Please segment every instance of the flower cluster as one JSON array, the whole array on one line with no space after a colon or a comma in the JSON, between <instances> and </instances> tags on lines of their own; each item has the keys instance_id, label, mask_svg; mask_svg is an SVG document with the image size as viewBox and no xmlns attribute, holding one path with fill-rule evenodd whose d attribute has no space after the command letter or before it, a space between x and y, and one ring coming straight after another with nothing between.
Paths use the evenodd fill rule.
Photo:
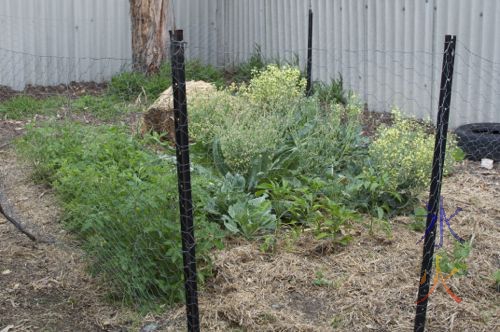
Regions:
<instances>
[{"instance_id":1,"label":"flower cluster","mask_svg":"<svg viewBox=\"0 0 500 332\"><path fill-rule=\"evenodd\" d=\"M287 66L280 67L274 64L268 65L264 70L252 70L253 77L247 85L242 85L239 89L239 94L248 98L248 100L257 105L263 110L277 112L281 110L286 110L286 105L293 103L300 99L304 96L306 84L306 80L302 77L299 68Z\"/></svg>"},{"instance_id":2,"label":"flower cluster","mask_svg":"<svg viewBox=\"0 0 500 332\"><path fill-rule=\"evenodd\" d=\"M194 97L190 100L189 114L190 118L190 135L194 140L207 143L211 142L217 137L220 141L222 153L227 164L233 171L244 174L255 157L274 150L281 141L293 103L297 103L304 98L305 80L301 78L299 69L291 67L279 67L275 65L270 65L262 71L253 70L253 76L248 85L232 85L228 88L209 95Z\"/></svg>"},{"instance_id":3,"label":"flower cluster","mask_svg":"<svg viewBox=\"0 0 500 332\"><path fill-rule=\"evenodd\" d=\"M386 184L388 190L413 189L419 189L424 187L430 179L435 140L433 135L429 135L427 131L426 125L412 119L404 118L398 110L393 110L394 123L391 127L383 126L378 130L376 138L369 148L370 163L375 172L381 175L387 174L389 180ZM447 152L445 160L444 171L445 175L450 172L454 163L452 155L455 149L457 149L455 136L450 133L447 144Z\"/></svg>"}]
</instances>

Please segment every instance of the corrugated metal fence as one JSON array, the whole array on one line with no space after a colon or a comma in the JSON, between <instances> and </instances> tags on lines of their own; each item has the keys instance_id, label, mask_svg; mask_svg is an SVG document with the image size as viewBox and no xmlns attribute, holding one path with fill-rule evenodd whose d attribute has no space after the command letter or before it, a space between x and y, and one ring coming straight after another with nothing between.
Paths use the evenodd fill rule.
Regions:
<instances>
[{"instance_id":1,"label":"corrugated metal fence","mask_svg":"<svg viewBox=\"0 0 500 332\"><path fill-rule=\"evenodd\" d=\"M171 25L185 31L189 57L227 68L246 60L258 44L265 57L292 61L296 56L301 66L305 64L307 37L307 14L310 2L314 13L313 76L316 80L328 81L341 73L347 87L357 93L372 110L387 111L396 105L406 113L434 119L436 115L444 36L448 33L457 35L458 42L452 103L452 127L469 122L500 122L500 24L495 18L500 18L500 1L495 0L265 0L171 0L172 12ZM22 89L26 83L46 85L73 81L101 81L109 79L113 73L129 68L131 56L129 0L0 0L0 84Z\"/></svg>"},{"instance_id":2,"label":"corrugated metal fence","mask_svg":"<svg viewBox=\"0 0 500 332\"><path fill-rule=\"evenodd\" d=\"M456 34L458 40L455 69L455 81L453 89L451 127L470 122L500 122L500 21L500 0L310 0L220 0L208 1L186 0L175 2L176 27L185 29L191 56L199 58L216 65L229 67L247 60L258 44L265 57L292 61L297 57L301 66L305 65L307 41L307 16L310 3L314 12L313 79L327 81L342 75L346 85L363 99L371 110L388 111L394 106L418 117L436 119L444 38L445 34Z\"/></svg>"},{"instance_id":3,"label":"corrugated metal fence","mask_svg":"<svg viewBox=\"0 0 500 332\"><path fill-rule=\"evenodd\" d=\"M23 89L26 84L41 85L52 85L74 81L92 81L101 82L109 79L118 72L129 67L131 60L131 41L129 7L128 0L0 0L0 85L6 85L16 89Z\"/></svg>"}]
</instances>

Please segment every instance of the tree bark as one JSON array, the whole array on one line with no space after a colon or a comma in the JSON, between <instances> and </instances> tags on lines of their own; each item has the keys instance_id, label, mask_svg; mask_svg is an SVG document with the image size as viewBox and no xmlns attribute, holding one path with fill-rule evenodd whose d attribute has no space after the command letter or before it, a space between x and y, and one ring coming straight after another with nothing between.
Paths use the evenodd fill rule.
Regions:
<instances>
[{"instance_id":1,"label":"tree bark","mask_svg":"<svg viewBox=\"0 0 500 332\"><path fill-rule=\"evenodd\" d=\"M167 20L167 15L169 0L130 0L130 6L132 25L132 56L134 69L149 74L158 72L162 63L166 59L168 54L167 45L168 41Z\"/></svg>"}]
</instances>

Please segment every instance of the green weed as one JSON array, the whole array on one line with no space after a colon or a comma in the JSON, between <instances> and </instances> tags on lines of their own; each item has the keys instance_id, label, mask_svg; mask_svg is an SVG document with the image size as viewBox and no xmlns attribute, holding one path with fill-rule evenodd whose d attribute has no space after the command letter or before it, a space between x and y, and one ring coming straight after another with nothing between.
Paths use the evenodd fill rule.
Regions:
<instances>
[{"instance_id":1,"label":"green weed","mask_svg":"<svg viewBox=\"0 0 500 332\"><path fill-rule=\"evenodd\" d=\"M87 112L92 114L98 118L104 120L110 120L116 118L122 114L136 110L138 109L130 104L127 104L119 100L112 96L107 95L99 96L93 96L87 95L79 98L72 102L71 106L73 111L82 112Z\"/></svg>"},{"instance_id":2,"label":"green weed","mask_svg":"<svg viewBox=\"0 0 500 332\"><path fill-rule=\"evenodd\" d=\"M493 275L493 278L497 292L500 292L500 269L497 269Z\"/></svg>"},{"instance_id":3,"label":"green weed","mask_svg":"<svg viewBox=\"0 0 500 332\"><path fill-rule=\"evenodd\" d=\"M467 275L467 260L470 254L472 248L469 242L461 243L456 240L453 250L451 254L448 253L443 249L439 251L439 255L442 257L440 263L440 268L443 273L448 274L455 268L458 270L457 275Z\"/></svg>"},{"instance_id":4,"label":"green weed","mask_svg":"<svg viewBox=\"0 0 500 332\"><path fill-rule=\"evenodd\" d=\"M159 72L148 76L142 73L136 72L124 72L112 78L109 85L108 94L124 101L134 101L138 98L141 97L149 102L153 102L162 92L171 86L172 73L171 72L171 64L168 62L162 65ZM193 60L186 63L186 80L203 80L213 83L218 87L222 87L225 81L223 72L210 65L203 64L198 60Z\"/></svg>"},{"instance_id":5,"label":"green weed","mask_svg":"<svg viewBox=\"0 0 500 332\"><path fill-rule=\"evenodd\" d=\"M420 233L424 232L426 226L426 222L427 216L429 213L426 209L421 207L418 207L414 209L414 221L409 225L411 229L415 231L416 232Z\"/></svg>"},{"instance_id":6,"label":"green weed","mask_svg":"<svg viewBox=\"0 0 500 332\"><path fill-rule=\"evenodd\" d=\"M29 128L26 135L18 144L18 149L33 165L38 179L47 182L53 186L64 208L64 224L79 237L91 260L91 272L100 276L110 284L113 293L117 299L137 304L151 304L157 301L170 303L182 300L184 295L177 195L177 180L174 164L159 158L145 149L141 142L129 136L125 128L104 126L95 128L69 123L49 124ZM199 277L201 281L211 273L209 253L213 247L221 245L220 239L223 234L217 224L207 222L204 213L196 213L197 257L199 261ZM203 195L198 192L198 185L193 193L196 205Z\"/></svg>"},{"instance_id":7,"label":"green weed","mask_svg":"<svg viewBox=\"0 0 500 332\"><path fill-rule=\"evenodd\" d=\"M332 79L329 85L322 82L315 82L313 86L313 90L317 95L318 98L321 103L326 105L337 104L347 105L348 99L346 92L343 85L343 78L340 73L338 80Z\"/></svg>"},{"instance_id":8,"label":"green weed","mask_svg":"<svg viewBox=\"0 0 500 332\"><path fill-rule=\"evenodd\" d=\"M66 104L67 100L62 97L52 97L44 99L37 99L30 96L20 95L4 102L0 103L0 118L13 119L18 120L32 117L37 114L44 115L52 113Z\"/></svg>"},{"instance_id":9,"label":"green weed","mask_svg":"<svg viewBox=\"0 0 500 332\"><path fill-rule=\"evenodd\" d=\"M313 281L313 285L321 287L328 286L326 287L330 287L333 283L332 281L326 278L325 277L323 272L321 271L316 271L315 274L316 278Z\"/></svg>"},{"instance_id":10,"label":"green weed","mask_svg":"<svg viewBox=\"0 0 500 332\"><path fill-rule=\"evenodd\" d=\"M273 253L276 251L277 241L276 236L273 234L268 234L263 237L263 240L259 248L261 252L266 253Z\"/></svg>"}]
</instances>

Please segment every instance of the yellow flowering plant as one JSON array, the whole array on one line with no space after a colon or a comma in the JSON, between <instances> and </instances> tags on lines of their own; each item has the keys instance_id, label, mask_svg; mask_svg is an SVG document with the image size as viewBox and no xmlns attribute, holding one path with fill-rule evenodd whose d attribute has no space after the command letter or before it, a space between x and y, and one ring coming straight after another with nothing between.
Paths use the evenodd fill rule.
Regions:
<instances>
[{"instance_id":1,"label":"yellow flowering plant","mask_svg":"<svg viewBox=\"0 0 500 332\"><path fill-rule=\"evenodd\" d=\"M394 122L392 126L384 126L380 127L373 142L369 148L369 154L370 166L378 175L387 174L388 181L384 184L385 190L391 191L395 191L403 189L422 189L429 183L434 151L435 137L427 132L425 124L420 123L413 119L404 118L398 109L392 111ZM455 163L453 156L458 148L455 135L450 133L448 136L444 170L445 175L451 172Z\"/></svg>"},{"instance_id":2,"label":"yellow flowering plant","mask_svg":"<svg viewBox=\"0 0 500 332\"><path fill-rule=\"evenodd\" d=\"M253 70L253 77L248 84L237 85L233 84L224 90L218 91L213 95L191 100L189 111L190 119L190 135L193 140L210 145L216 138L220 144L220 150L224 161L232 172L246 174L249 170L253 160L268 153L272 153L282 143L285 131L288 125L288 120L294 111L296 105L304 99L305 82L298 68L284 66L270 65L263 70Z\"/></svg>"},{"instance_id":3,"label":"yellow flowering plant","mask_svg":"<svg viewBox=\"0 0 500 332\"><path fill-rule=\"evenodd\" d=\"M275 64L270 64L263 70L256 69L252 71L253 76L248 85L244 84L240 86L238 93L242 96L247 98L251 102L259 106L262 110L275 112L286 111L286 106L294 103L303 98L305 92L306 80L302 77L299 69L291 66L279 66Z\"/></svg>"}]
</instances>

